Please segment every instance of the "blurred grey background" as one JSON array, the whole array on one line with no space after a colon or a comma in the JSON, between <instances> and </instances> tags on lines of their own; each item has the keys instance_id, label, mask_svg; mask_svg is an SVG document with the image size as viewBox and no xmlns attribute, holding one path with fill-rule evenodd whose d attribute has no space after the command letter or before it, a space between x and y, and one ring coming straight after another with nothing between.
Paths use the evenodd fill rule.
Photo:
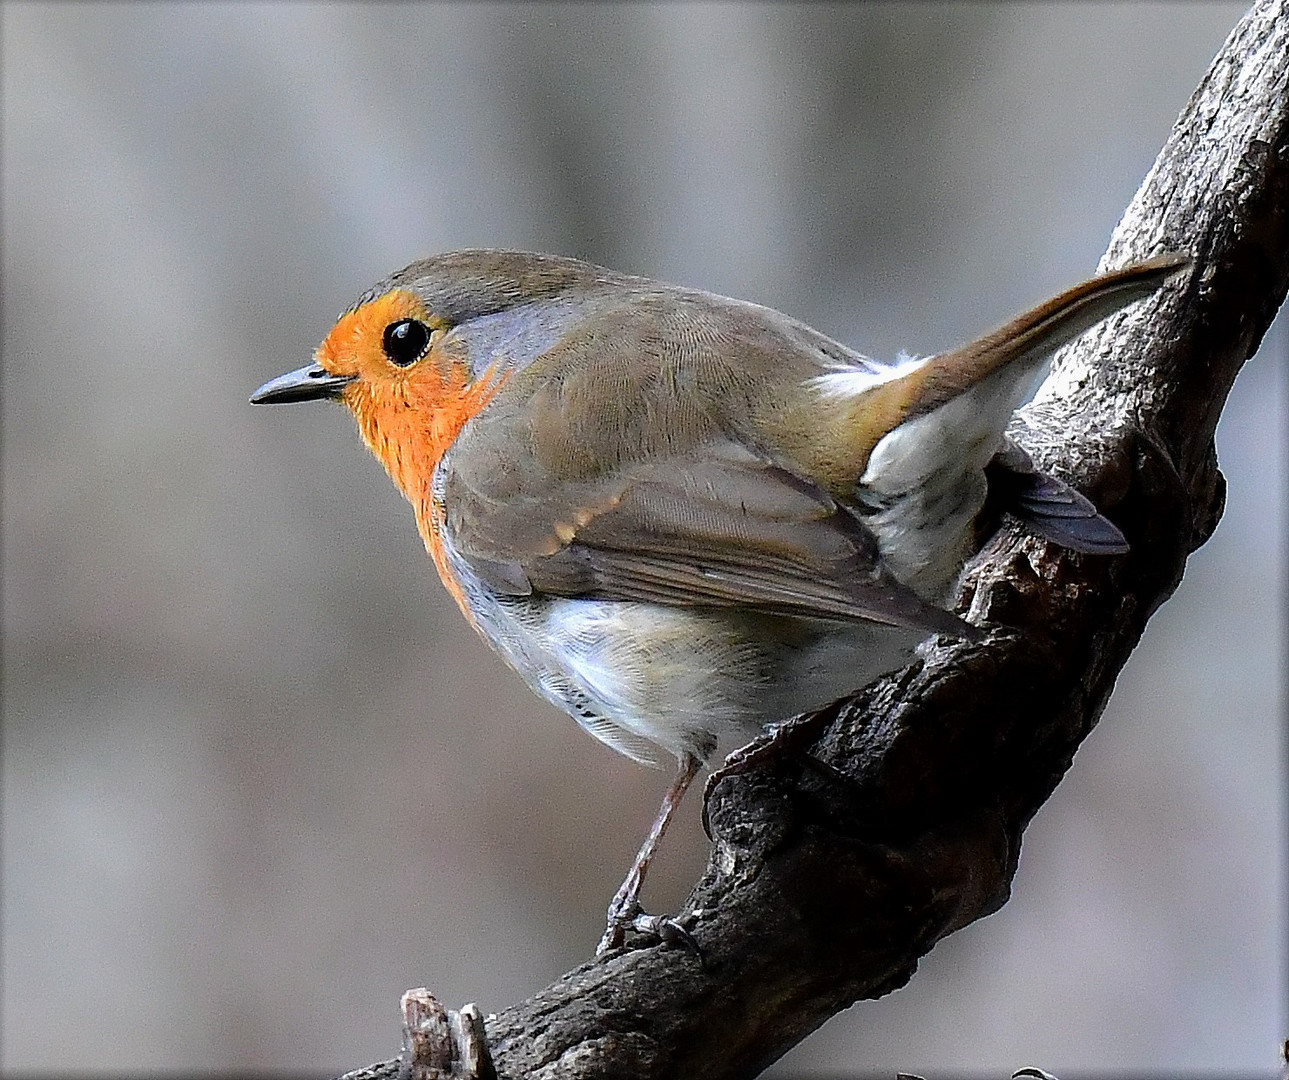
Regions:
<instances>
[{"instance_id":1,"label":"blurred grey background","mask_svg":"<svg viewBox=\"0 0 1289 1080\"><path fill-rule=\"evenodd\" d=\"M246 396L260 381L304 362L335 316L372 281L424 254L474 244L555 251L770 304L876 355L948 347L1085 275L1243 4L665 6L23 5L3 6L3 1066L8 1072L245 1069L333 1072L397 1052L397 995L414 984L493 1011L535 991L590 954L614 890L668 779L613 755L532 695L476 640L440 587L404 504L338 408L251 409ZM1148 631L1101 723L1030 830L1011 903L937 947L907 989L840 1014L775 1067L774 1073L1007 1073L1027 1063L1062 1072L1273 1070L1284 1027L1284 513L1286 329L1284 318L1234 389L1217 441L1230 489L1226 518ZM655 910L678 905L706 857L693 797L645 893Z\"/></svg>"}]
</instances>

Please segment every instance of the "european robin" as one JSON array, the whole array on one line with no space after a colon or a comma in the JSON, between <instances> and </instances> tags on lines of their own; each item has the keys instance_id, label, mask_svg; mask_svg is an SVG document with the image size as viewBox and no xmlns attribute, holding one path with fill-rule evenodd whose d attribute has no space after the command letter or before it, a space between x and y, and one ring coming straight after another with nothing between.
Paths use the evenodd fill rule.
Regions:
<instances>
[{"instance_id":1,"label":"european robin","mask_svg":"<svg viewBox=\"0 0 1289 1080\"><path fill-rule=\"evenodd\" d=\"M841 696L905 661L919 641L935 633L970 639L980 632L947 608L966 560L979 548L997 502L1050 540L1078 551L1111 554L1127 550L1121 532L1070 486L1039 471L1002 431L1052 352L1113 312L1155 291L1188 260L1168 254L1078 284L972 343L931 357L877 362L772 309L555 256L471 249L421 260L374 286L341 316L306 366L265 383L251 398L255 404L334 399L352 411L363 439L413 506L421 535L445 585L471 624L540 695L567 712L588 732L638 762L654 762L659 751L676 758L679 768L650 833L610 907L601 951L619 944L627 927L670 940L689 940L686 929L639 908L643 876L676 806L721 735L745 736Z\"/></svg>"}]
</instances>

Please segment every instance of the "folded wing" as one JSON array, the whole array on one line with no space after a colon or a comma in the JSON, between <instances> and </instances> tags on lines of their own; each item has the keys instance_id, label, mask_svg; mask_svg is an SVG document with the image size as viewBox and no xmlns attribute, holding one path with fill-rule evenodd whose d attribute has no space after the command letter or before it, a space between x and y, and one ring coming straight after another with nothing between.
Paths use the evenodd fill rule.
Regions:
<instances>
[{"instance_id":1,"label":"folded wing","mask_svg":"<svg viewBox=\"0 0 1289 1080\"><path fill-rule=\"evenodd\" d=\"M760 458L736 442L726 441L701 446L684 454L636 462L592 480L569 482L539 498L490 498L487 482L473 484L458 471L446 478L447 525L457 551L487 583L500 591L658 603L663 605L726 608L806 618L873 622L965 637L978 636L978 631L951 613L927 603L881 568L873 537L851 513L816 486Z\"/></svg>"}]
</instances>

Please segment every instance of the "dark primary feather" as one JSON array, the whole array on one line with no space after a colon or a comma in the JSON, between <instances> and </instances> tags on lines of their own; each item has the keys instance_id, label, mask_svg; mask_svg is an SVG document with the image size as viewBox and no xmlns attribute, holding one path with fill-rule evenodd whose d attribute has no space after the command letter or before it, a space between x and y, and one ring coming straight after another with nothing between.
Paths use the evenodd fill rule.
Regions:
<instances>
[{"instance_id":1,"label":"dark primary feather","mask_svg":"<svg viewBox=\"0 0 1289 1080\"><path fill-rule=\"evenodd\" d=\"M987 469L991 508L997 512L1008 512L1054 543L1075 551L1093 554L1124 554L1130 549L1121 531L1098 511L1090 501L1070 485L1038 469L1027 452L1011 439L1005 439L1004 444Z\"/></svg>"}]
</instances>

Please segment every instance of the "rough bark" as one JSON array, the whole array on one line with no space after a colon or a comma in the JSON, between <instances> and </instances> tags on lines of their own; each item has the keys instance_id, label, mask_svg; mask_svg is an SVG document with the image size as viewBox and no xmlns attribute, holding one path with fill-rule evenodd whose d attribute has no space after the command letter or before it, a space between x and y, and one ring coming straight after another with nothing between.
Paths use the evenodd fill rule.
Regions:
<instances>
[{"instance_id":1,"label":"rough bark","mask_svg":"<svg viewBox=\"0 0 1289 1080\"><path fill-rule=\"evenodd\" d=\"M1112 238L1103 269L1173 249L1193 254L1196 265L1180 282L1095 329L1064 352L1039 398L1018 418L1015 432L1041 465L1079 484L1125 532L1133 548L1125 558L1079 557L1005 524L972 565L960 602L993 631L983 644L935 642L916 663L795 727L786 752L753 756L709 785L705 810L713 843L710 862L683 909L705 959L679 948L642 948L587 962L537 995L485 1020L492 1059L501 1078L750 1078L840 1009L902 986L937 940L1000 907L1008 897L1023 830L1066 772L1149 618L1180 582L1187 556L1210 536L1222 512L1224 489L1212 439L1220 411L1240 366L1256 349L1289 286L1289 0L1260 0L1236 27L1196 91ZM370 1080L398 1073L398 1060L361 1070ZM803 751L838 770L820 769Z\"/></svg>"}]
</instances>

